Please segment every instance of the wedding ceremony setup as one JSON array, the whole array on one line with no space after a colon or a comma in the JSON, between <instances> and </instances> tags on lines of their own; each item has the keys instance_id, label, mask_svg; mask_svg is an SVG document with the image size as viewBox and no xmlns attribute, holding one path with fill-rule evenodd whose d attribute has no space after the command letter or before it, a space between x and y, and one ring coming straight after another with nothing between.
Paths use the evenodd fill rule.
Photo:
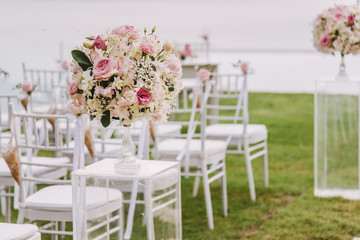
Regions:
<instances>
[{"instance_id":1,"label":"wedding ceremony setup","mask_svg":"<svg viewBox=\"0 0 360 240\"><path fill-rule=\"evenodd\" d=\"M0 84L0 240L74 239L78 240L143 239L154 240L207 239L352 239L360 239L360 57L360 1L353 0L317 1L254 0L196 1L137 0L133 1L97 0L54 1L32 0L1 0L0 31Z\"/></svg>"}]
</instances>

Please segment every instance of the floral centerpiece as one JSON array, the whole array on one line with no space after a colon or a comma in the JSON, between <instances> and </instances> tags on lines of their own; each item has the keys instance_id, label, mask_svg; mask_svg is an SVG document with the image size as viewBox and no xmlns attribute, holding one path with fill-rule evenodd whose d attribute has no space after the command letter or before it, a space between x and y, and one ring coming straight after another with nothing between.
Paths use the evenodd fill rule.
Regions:
<instances>
[{"instance_id":1,"label":"floral centerpiece","mask_svg":"<svg viewBox=\"0 0 360 240\"><path fill-rule=\"evenodd\" d=\"M346 76L345 71L344 56L348 54L360 54L360 13L359 8L355 5L350 6L342 5L338 5L333 8L324 9L322 13L317 16L313 23L313 29L314 45L318 51L325 53L336 54L334 53L339 52L342 58L342 63L341 63L339 76L342 77Z\"/></svg>"},{"instance_id":2,"label":"floral centerpiece","mask_svg":"<svg viewBox=\"0 0 360 240\"><path fill-rule=\"evenodd\" d=\"M132 122L144 118L154 121L166 122L168 112L175 104L175 100L182 86L180 79L182 75L182 69L180 61L173 52L173 44L169 41L162 43L155 33L155 28L149 33L145 30L141 32L133 26L124 25L107 31L102 35L87 37L81 46L72 51L73 60L70 67L71 77L69 84L69 91L70 99L69 106L75 114L89 114L90 118L100 120L103 126L107 127L112 120L118 120L120 126L130 126Z\"/></svg>"}]
</instances>

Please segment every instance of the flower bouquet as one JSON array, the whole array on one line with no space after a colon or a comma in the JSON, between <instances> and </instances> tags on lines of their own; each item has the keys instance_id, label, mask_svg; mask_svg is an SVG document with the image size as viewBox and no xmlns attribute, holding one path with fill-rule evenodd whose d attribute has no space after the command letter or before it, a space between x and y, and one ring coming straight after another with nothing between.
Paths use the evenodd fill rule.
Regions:
<instances>
[{"instance_id":1,"label":"flower bouquet","mask_svg":"<svg viewBox=\"0 0 360 240\"><path fill-rule=\"evenodd\" d=\"M128 127L133 122L143 118L155 121L166 122L168 112L175 104L175 100L182 86L180 79L182 75L182 69L180 61L173 52L173 44L169 42L161 43L153 28L151 33L147 33L146 29L142 32L132 26L125 25L113 29L95 37L88 37L82 46L72 51L73 60L70 67L71 77L69 84L69 92L70 98L69 107L76 114L89 114L90 118L100 120L104 127L109 126L111 120L118 120L120 126ZM124 135L124 140L129 138ZM128 132L126 127L124 133Z\"/></svg>"},{"instance_id":2,"label":"flower bouquet","mask_svg":"<svg viewBox=\"0 0 360 240\"><path fill-rule=\"evenodd\" d=\"M346 78L344 60L344 56L351 53L355 55L360 53L360 11L356 5L350 6L342 5L338 5L333 8L326 9L320 14L316 18L313 23L313 29L314 45L318 51L326 53L335 54L335 52L340 52L342 59L340 69L339 78Z\"/></svg>"}]
</instances>

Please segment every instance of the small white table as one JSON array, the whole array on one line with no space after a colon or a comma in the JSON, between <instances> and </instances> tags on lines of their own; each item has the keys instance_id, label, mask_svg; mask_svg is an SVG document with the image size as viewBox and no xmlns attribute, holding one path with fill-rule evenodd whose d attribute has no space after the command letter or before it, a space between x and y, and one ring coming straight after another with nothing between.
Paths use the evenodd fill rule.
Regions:
<instances>
[{"instance_id":1,"label":"small white table","mask_svg":"<svg viewBox=\"0 0 360 240\"><path fill-rule=\"evenodd\" d=\"M79 208L84 208L83 200L79 200L77 193L85 191L79 191L79 188L83 188L87 186L99 186L107 188L115 188L125 193L131 193L129 204L126 227L124 238L129 240L131 237L136 203L141 203L145 204L144 216L146 223L146 231L147 239L155 239L155 234L157 239L182 239L181 220L181 203L180 180L180 164L177 162L167 161L141 160L141 168L137 174L131 175L116 173L114 169L114 163L116 159L107 158L89 165L83 169L72 171L73 194L74 223L78 223L87 224L84 214L79 214ZM82 226L78 226L74 225L74 236L78 235L77 231L81 231ZM157 217L159 224L155 233L154 217ZM144 197L143 201L137 199L138 193L143 193ZM87 239L86 235L80 239ZM168 217L162 215L165 215L171 213ZM141 236L142 240L146 236Z\"/></svg>"}]
</instances>

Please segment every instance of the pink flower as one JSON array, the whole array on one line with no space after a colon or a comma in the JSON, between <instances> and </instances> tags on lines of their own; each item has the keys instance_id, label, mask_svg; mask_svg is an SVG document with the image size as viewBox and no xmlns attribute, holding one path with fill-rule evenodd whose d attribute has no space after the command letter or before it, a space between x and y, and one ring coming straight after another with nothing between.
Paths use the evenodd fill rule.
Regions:
<instances>
[{"instance_id":1,"label":"pink flower","mask_svg":"<svg viewBox=\"0 0 360 240\"><path fill-rule=\"evenodd\" d=\"M80 106L77 105L73 99L70 99L68 102L68 106L72 113L78 115L76 114L81 114L81 110Z\"/></svg>"},{"instance_id":2,"label":"pink flower","mask_svg":"<svg viewBox=\"0 0 360 240\"><path fill-rule=\"evenodd\" d=\"M62 60L61 63L61 65L62 69L67 70L68 70L68 62L66 60Z\"/></svg>"},{"instance_id":3,"label":"pink flower","mask_svg":"<svg viewBox=\"0 0 360 240\"><path fill-rule=\"evenodd\" d=\"M21 88L25 93L30 94L33 90L34 88L32 82L26 80L22 82L21 87Z\"/></svg>"},{"instance_id":4,"label":"pink flower","mask_svg":"<svg viewBox=\"0 0 360 240\"><path fill-rule=\"evenodd\" d=\"M322 47L326 47L330 45L331 41L330 37L327 35L326 35L321 39L320 43Z\"/></svg>"},{"instance_id":5,"label":"pink flower","mask_svg":"<svg viewBox=\"0 0 360 240\"><path fill-rule=\"evenodd\" d=\"M123 38L127 36L131 40L135 40L139 38L139 33L137 29L133 26L129 25L124 25L117 27L114 29L113 29L112 33L119 36L119 37Z\"/></svg>"},{"instance_id":6,"label":"pink flower","mask_svg":"<svg viewBox=\"0 0 360 240\"><path fill-rule=\"evenodd\" d=\"M140 44L140 49L144 52L151 55L152 54L154 53L154 49L153 45L145 43L141 43L143 44Z\"/></svg>"},{"instance_id":7,"label":"pink flower","mask_svg":"<svg viewBox=\"0 0 360 240\"><path fill-rule=\"evenodd\" d=\"M118 63L115 61L111 59L107 58L103 58L96 62L95 62L93 71L95 78L97 81L101 81L109 79L112 76L118 73Z\"/></svg>"},{"instance_id":8,"label":"pink flower","mask_svg":"<svg viewBox=\"0 0 360 240\"><path fill-rule=\"evenodd\" d=\"M78 83L74 82L73 81L70 85L69 90L69 95L71 95L71 96L75 94L76 94L76 93L78 89Z\"/></svg>"},{"instance_id":9,"label":"pink flower","mask_svg":"<svg viewBox=\"0 0 360 240\"><path fill-rule=\"evenodd\" d=\"M170 58L164 63L166 68L167 68L171 71L172 71L174 75L179 76L179 75L181 76L182 69L180 60L176 57L174 56Z\"/></svg>"},{"instance_id":10,"label":"pink flower","mask_svg":"<svg viewBox=\"0 0 360 240\"><path fill-rule=\"evenodd\" d=\"M186 57L190 57L192 56L192 52L189 44L185 44L185 47L181 54L182 55Z\"/></svg>"},{"instance_id":11,"label":"pink flower","mask_svg":"<svg viewBox=\"0 0 360 240\"><path fill-rule=\"evenodd\" d=\"M101 37L100 34L95 40L93 44L93 48L101 49L104 50L106 46L104 41Z\"/></svg>"},{"instance_id":12,"label":"pink flower","mask_svg":"<svg viewBox=\"0 0 360 240\"><path fill-rule=\"evenodd\" d=\"M211 73L206 69L200 69L198 72L198 76L201 81L205 82L209 80L211 75Z\"/></svg>"},{"instance_id":13,"label":"pink flower","mask_svg":"<svg viewBox=\"0 0 360 240\"><path fill-rule=\"evenodd\" d=\"M143 88L141 88L137 93L137 97L138 101L141 105L145 105L149 103L150 102L152 98L151 94L147 89Z\"/></svg>"},{"instance_id":14,"label":"pink flower","mask_svg":"<svg viewBox=\"0 0 360 240\"><path fill-rule=\"evenodd\" d=\"M348 24L353 25L355 21L355 17L352 15L351 14L348 18Z\"/></svg>"},{"instance_id":15,"label":"pink flower","mask_svg":"<svg viewBox=\"0 0 360 240\"><path fill-rule=\"evenodd\" d=\"M243 62L245 63L242 63L240 67L243 73L246 74L248 72L249 64L248 62Z\"/></svg>"},{"instance_id":16,"label":"pink flower","mask_svg":"<svg viewBox=\"0 0 360 240\"><path fill-rule=\"evenodd\" d=\"M167 52L172 52L172 51L174 47L173 43L169 41L166 41L163 45L163 49Z\"/></svg>"}]
</instances>

